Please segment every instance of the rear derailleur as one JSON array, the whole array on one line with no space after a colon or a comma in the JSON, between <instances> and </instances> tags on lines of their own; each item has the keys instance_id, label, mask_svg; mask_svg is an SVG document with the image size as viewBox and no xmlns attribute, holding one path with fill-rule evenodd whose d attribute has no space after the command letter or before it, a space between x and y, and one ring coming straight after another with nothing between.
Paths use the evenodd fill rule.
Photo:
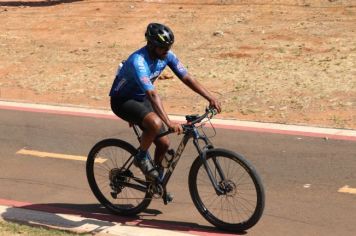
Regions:
<instances>
[{"instance_id":1,"label":"rear derailleur","mask_svg":"<svg viewBox=\"0 0 356 236\"><path fill-rule=\"evenodd\" d=\"M112 192L110 192L111 196L115 199L117 199L117 195L123 190L125 186L122 185L123 182L128 182L130 178L134 177L133 176L132 172L129 170L125 169L121 170L117 168L115 168L110 170L109 174L110 186L112 190Z\"/></svg>"}]
</instances>

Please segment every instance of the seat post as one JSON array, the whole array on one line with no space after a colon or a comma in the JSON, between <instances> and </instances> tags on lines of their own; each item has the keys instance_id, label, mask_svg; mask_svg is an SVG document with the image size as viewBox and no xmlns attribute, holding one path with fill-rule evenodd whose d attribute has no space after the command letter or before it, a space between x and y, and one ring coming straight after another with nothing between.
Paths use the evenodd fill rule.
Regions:
<instances>
[{"instance_id":1,"label":"seat post","mask_svg":"<svg viewBox=\"0 0 356 236\"><path fill-rule=\"evenodd\" d=\"M136 135L139 142L141 142L141 133L138 126L134 124L132 125L134 126L132 126Z\"/></svg>"}]
</instances>

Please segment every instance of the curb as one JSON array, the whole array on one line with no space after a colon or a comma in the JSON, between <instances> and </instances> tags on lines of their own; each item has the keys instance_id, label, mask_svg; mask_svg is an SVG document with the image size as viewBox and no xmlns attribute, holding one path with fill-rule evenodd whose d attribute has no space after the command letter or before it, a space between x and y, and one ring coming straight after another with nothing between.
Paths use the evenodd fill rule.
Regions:
<instances>
[{"instance_id":1,"label":"curb","mask_svg":"<svg viewBox=\"0 0 356 236\"><path fill-rule=\"evenodd\" d=\"M74 215L54 213L52 213L10 206L0 205L0 220L21 223L33 226L41 226L46 228L63 230L65 231L77 233L85 233L104 236L116 235L119 236L151 236L158 235L181 236L192 236L192 234L183 233L179 232L162 229L157 229L144 227L130 226L119 223L99 220L98 219L86 218Z\"/></svg>"},{"instance_id":2,"label":"curb","mask_svg":"<svg viewBox=\"0 0 356 236\"><path fill-rule=\"evenodd\" d=\"M269 123L244 121L225 119L215 119L211 120L214 127L224 129L245 131L252 132L266 133L283 134L299 136L317 137L327 139L331 139L352 141L356 141L356 130L346 129L325 128L308 126L292 125ZM76 116L119 120L110 110L86 108L78 106L73 106L57 104L55 105L40 104L24 103L8 101L0 101L0 109L9 110L46 113L50 114L69 115ZM169 115L170 119L177 122L185 122L185 117L183 116L173 115Z\"/></svg>"}]
</instances>

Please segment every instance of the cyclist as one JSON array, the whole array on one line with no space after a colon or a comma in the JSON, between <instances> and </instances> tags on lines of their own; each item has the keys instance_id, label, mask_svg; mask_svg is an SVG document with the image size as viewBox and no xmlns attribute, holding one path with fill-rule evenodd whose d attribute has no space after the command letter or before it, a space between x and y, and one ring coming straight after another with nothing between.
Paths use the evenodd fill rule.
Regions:
<instances>
[{"instance_id":1,"label":"cyclist","mask_svg":"<svg viewBox=\"0 0 356 236\"><path fill-rule=\"evenodd\" d=\"M164 136L157 139L155 137L166 130L163 123L173 132L182 133L182 126L171 121L165 111L160 98L153 84L167 65L184 84L203 97L208 100L209 104L219 112L221 111L221 106L217 99L213 96L196 80L188 73L186 69L173 52L170 50L174 42L174 35L170 28L162 24L156 23L150 23L147 27L145 35L147 41L146 45L129 56L127 60L120 65L110 92L112 111L119 117L132 124L137 124L143 130L138 153L134 158L134 164L139 167L146 176L156 179L160 177L163 173L163 169L160 164L169 147L170 143L168 136ZM147 152L153 142L156 146L154 157L156 168L148 157Z\"/></svg>"}]
</instances>

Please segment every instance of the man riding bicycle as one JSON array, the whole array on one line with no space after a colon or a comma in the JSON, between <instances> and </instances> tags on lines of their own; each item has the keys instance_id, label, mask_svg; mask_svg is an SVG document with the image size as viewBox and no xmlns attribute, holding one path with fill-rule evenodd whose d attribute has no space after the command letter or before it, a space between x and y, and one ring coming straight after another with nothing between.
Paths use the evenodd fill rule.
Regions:
<instances>
[{"instance_id":1,"label":"man riding bicycle","mask_svg":"<svg viewBox=\"0 0 356 236\"><path fill-rule=\"evenodd\" d=\"M216 98L188 73L186 69L171 50L174 40L173 32L167 26L157 23L150 23L147 27L145 35L147 41L147 45L131 54L118 70L110 92L112 110L116 115L129 123L139 125L143 132L141 137L139 151L135 156L134 163L147 176L154 179L158 179L163 172L163 167L161 167L161 162L165 155L169 147L170 143L168 136L164 136L156 139L156 136L165 131L164 123L172 132L182 133L182 126L171 121L165 111L160 98L153 84L167 65L183 83L206 99L209 103L211 107L221 112L220 104ZM147 154L149 147L153 142L156 146L154 160L156 167L153 165Z\"/></svg>"}]
</instances>

